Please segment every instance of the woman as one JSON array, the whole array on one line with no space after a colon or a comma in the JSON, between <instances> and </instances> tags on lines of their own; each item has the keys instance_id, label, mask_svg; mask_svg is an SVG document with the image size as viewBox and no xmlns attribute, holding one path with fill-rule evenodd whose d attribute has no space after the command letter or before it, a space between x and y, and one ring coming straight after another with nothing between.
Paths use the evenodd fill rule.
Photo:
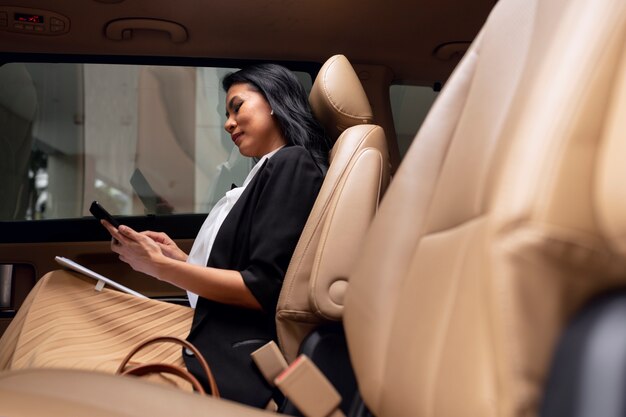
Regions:
<instances>
[{"instance_id":1,"label":"woman","mask_svg":"<svg viewBox=\"0 0 626 417\"><path fill-rule=\"evenodd\" d=\"M227 120L224 126L243 156L260 158L241 188L229 191L209 214L188 257L166 234L149 231L138 233L126 225L116 229L107 223L102 222L112 236L112 249L134 269L187 290L193 306L197 295L196 311L151 300L140 300L111 291L93 296L93 286L73 278L48 276L37 285L0 343L0 367L11 369L32 366L56 366L111 370L105 363L116 363L136 341L156 335L185 335L204 355L211 367L223 397L257 406L265 406L271 397L271 390L252 364L248 354L275 337L274 314L282 282L293 251L322 183L330 145L321 127L311 115L305 91L291 72L277 65L259 65L228 75L223 81L226 97ZM149 359L180 363L181 351L160 347ZM40 299L59 305L66 293L73 300L61 305L72 310L71 320L64 319L55 309L42 307ZM207 381L194 357L184 353L184 361L189 370L207 386ZM57 332L72 329L71 337L76 343L70 356L63 354L70 342L64 343ZM68 325L58 324L56 333L49 329L50 314ZM88 316L89 323L77 325L76 316ZM81 337L73 330L78 326L90 335ZM76 308L76 299L86 301ZM125 311L118 317L111 317L118 311ZM93 317L101 317L95 324Z\"/></svg>"}]
</instances>

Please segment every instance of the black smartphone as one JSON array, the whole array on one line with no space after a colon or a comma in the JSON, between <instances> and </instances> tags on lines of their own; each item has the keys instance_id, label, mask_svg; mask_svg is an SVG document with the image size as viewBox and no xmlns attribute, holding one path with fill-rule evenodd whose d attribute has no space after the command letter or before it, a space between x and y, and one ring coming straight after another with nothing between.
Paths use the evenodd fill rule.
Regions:
<instances>
[{"instance_id":1,"label":"black smartphone","mask_svg":"<svg viewBox=\"0 0 626 417\"><path fill-rule=\"evenodd\" d=\"M93 201L89 209L93 216L100 220L106 220L117 229L120 225L120 224L117 220L113 218L111 214L102 207L97 201Z\"/></svg>"}]
</instances>

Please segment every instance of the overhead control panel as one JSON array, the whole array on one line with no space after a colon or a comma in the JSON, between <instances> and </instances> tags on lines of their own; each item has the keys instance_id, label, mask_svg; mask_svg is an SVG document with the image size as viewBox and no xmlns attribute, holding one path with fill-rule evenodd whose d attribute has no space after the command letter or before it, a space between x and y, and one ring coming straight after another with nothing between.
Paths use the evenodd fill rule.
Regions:
<instances>
[{"instance_id":1,"label":"overhead control panel","mask_svg":"<svg viewBox=\"0 0 626 417\"><path fill-rule=\"evenodd\" d=\"M70 22L68 18L60 14L45 10L15 7L0 6L0 30L37 35L60 35L68 32L70 27Z\"/></svg>"}]
</instances>

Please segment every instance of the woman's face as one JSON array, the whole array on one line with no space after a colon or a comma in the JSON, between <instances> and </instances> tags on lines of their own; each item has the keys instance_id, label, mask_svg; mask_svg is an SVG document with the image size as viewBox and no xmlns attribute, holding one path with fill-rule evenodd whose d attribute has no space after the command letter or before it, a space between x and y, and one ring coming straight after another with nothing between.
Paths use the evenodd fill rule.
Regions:
<instances>
[{"instance_id":1,"label":"woman's face","mask_svg":"<svg viewBox=\"0 0 626 417\"><path fill-rule=\"evenodd\" d=\"M286 144L286 142L281 133L279 126L271 113L272 109L262 94L255 90L248 84L234 84L229 88L226 98L226 115L227 119L224 126L242 155L250 157L260 157Z\"/></svg>"}]
</instances>

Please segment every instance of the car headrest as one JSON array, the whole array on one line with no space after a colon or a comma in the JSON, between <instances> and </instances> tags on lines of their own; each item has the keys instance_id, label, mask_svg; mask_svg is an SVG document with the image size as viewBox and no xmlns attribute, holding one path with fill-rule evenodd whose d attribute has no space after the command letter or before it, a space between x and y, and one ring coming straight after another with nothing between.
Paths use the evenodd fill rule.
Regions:
<instances>
[{"instance_id":1,"label":"car headrest","mask_svg":"<svg viewBox=\"0 0 626 417\"><path fill-rule=\"evenodd\" d=\"M330 138L335 141L344 130L352 126L371 123L373 119L373 113L365 92L357 75L346 57L342 55L335 55L326 61L320 70L313 85L309 98L310 105L315 116L324 127Z\"/></svg>"}]
</instances>

